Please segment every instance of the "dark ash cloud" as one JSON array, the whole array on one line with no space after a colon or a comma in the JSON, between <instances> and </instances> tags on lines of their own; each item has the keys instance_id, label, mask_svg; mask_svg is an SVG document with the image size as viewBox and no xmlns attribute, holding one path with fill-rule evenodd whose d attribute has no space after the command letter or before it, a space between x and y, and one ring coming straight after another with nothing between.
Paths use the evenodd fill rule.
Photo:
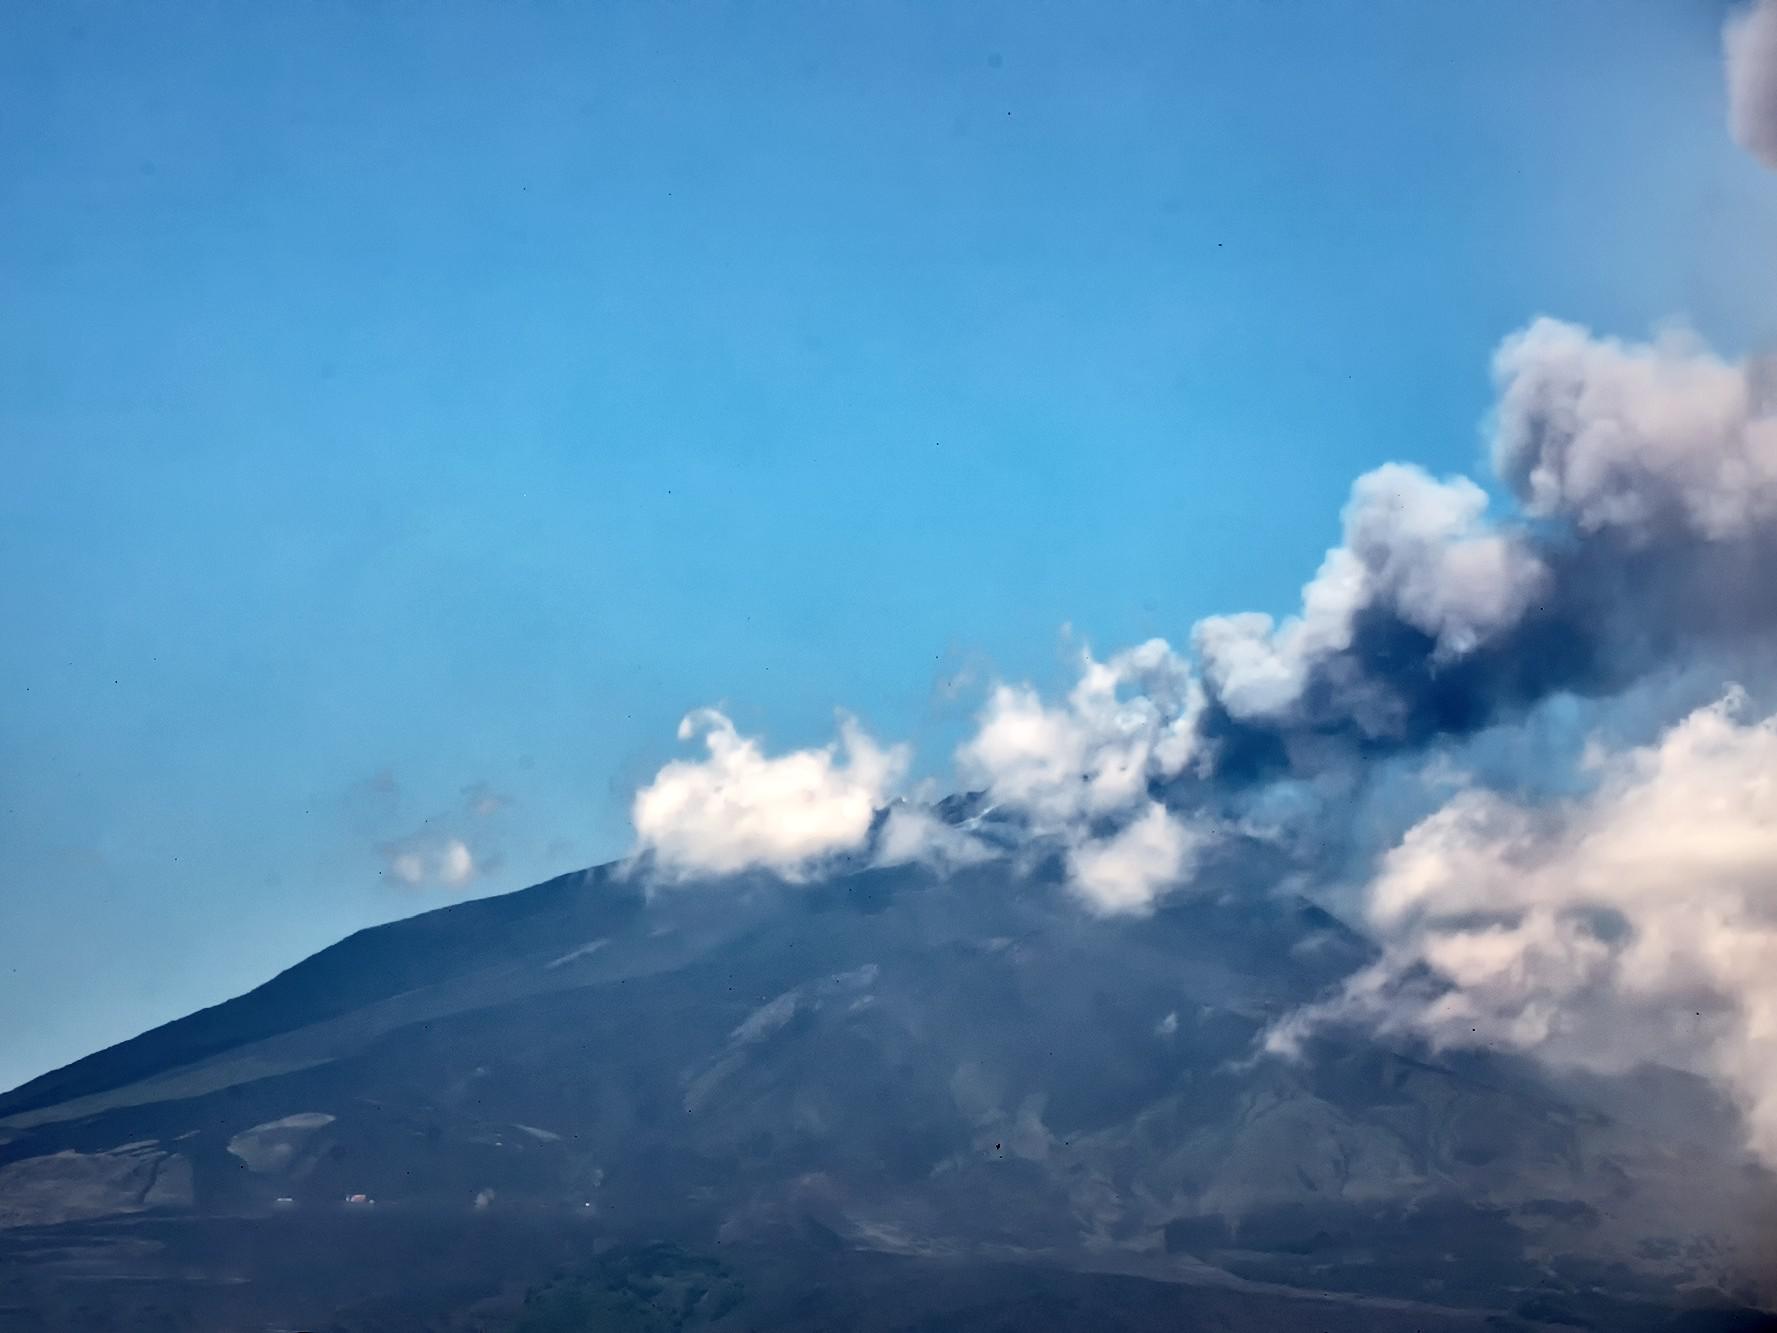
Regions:
<instances>
[{"instance_id":1,"label":"dark ash cloud","mask_svg":"<svg viewBox=\"0 0 1777 1333\"><path fill-rule=\"evenodd\" d=\"M1654 670L1693 659L1699 651L1768 639L1777 621L1777 425L1759 367L1731 366L1690 337L1671 335L1640 345L1599 338L1573 325L1542 318L1506 342L1495 361L1499 393L1493 452L1497 474L1519 500L1520 514L1497 524L1486 519L1479 487L1392 465L1360 479L1346 513L1346 537L1305 590L1302 611L1280 625L1255 615L1211 618L1195 634L1209 695L1200 726L1217 775L1232 784L1314 773L1468 734L1518 716L1552 694L1613 695Z\"/></svg>"}]
</instances>

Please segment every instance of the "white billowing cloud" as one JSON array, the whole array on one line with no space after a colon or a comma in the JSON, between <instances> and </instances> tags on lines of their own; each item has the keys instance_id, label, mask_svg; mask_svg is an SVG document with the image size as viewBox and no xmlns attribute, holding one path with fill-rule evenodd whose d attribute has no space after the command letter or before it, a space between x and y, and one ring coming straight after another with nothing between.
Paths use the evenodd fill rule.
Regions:
<instances>
[{"instance_id":1,"label":"white billowing cloud","mask_svg":"<svg viewBox=\"0 0 1777 1333\"><path fill-rule=\"evenodd\" d=\"M1146 912L1163 893L1188 877L1198 850L1208 838L1205 832L1187 825L1156 801L1148 800L1138 816L1114 833L1101 838L1083 837L1068 850L1068 868L1072 887L1095 909L1108 914Z\"/></svg>"},{"instance_id":2,"label":"white billowing cloud","mask_svg":"<svg viewBox=\"0 0 1777 1333\"><path fill-rule=\"evenodd\" d=\"M1688 715L1651 745L1615 754L1593 752L1598 785L1586 795L1537 810L1483 790L1467 789L1411 829L1383 862L1367 893L1367 915L1384 951L1379 962L1355 975L1335 998L1288 1020L1270 1035L1273 1049L1289 1050L1319 1023L1356 1020L1390 1032L1416 1033L1441 1046L1506 1045L1564 1062L1610 1071L1656 1061L1716 1079L1744 1110L1754 1151L1777 1164L1777 719L1743 722L1738 695Z\"/></svg>"},{"instance_id":3,"label":"white billowing cloud","mask_svg":"<svg viewBox=\"0 0 1777 1333\"><path fill-rule=\"evenodd\" d=\"M1417 467L1389 463L1358 478L1344 512L1345 545L1360 566L1368 601L1385 600L1404 621L1436 640L1440 654L1463 655L1494 633L1515 623L1547 574L1538 558L1513 536L1491 529L1486 522L1487 496L1472 480L1458 476L1439 482Z\"/></svg>"},{"instance_id":4,"label":"white billowing cloud","mask_svg":"<svg viewBox=\"0 0 1777 1333\"><path fill-rule=\"evenodd\" d=\"M1203 695L1189 668L1163 640L1155 639L1101 662L1084 653L1079 680L1062 704L1050 707L1030 686L999 685L992 691L975 734L957 750L958 769L965 785L985 790L992 801L1018 810L1043 831L1056 831L1082 820L1130 809L1146 797L1148 781L1179 775L1195 758L1197 719Z\"/></svg>"},{"instance_id":5,"label":"white billowing cloud","mask_svg":"<svg viewBox=\"0 0 1777 1333\"><path fill-rule=\"evenodd\" d=\"M1022 816L1036 834L1064 841L1072 885L1088 904L1104 912L1145 911L1159 894L1187 876L1199 833L1193 833L1149 796L1149 783L1177 777L1195 763L1202 690L1186 662L1157 638L1101 662L1084 653L1079 680L1062 703L1051 705L1029 686L1000 685L992 691L975 733L958 749L957 764L964 785L983 790L991 803Z\"/></svg>"},{"instance_id":6,"label":"white billowing cloud","mask_svg":"<svg viewBox=\"0 0 1777 1333\"><path fill-rule=\"evenodd\" d=\"M459 837L419 834L381 847L390 874L402 883L414 887L434 887L461 888L472 880L480 870L475 856L465 841Z\"/></svg>"},{"instance_id":7,"label":"white billowing cloud","mask_svg":"<svg viewBox=\"0 0 1777 1333\"><path fill-rule=\"evenodd\" d=\"M454 838L447 840L439 860L439 874L444 883L454 885L465 883L475 872L475 861L467 845L461 839Z\"/></svg>"},{"instance_id":8,"label":"white billowing cloud","mask_svg":"<svg viewBox=\"0 0 1777 1333\"><path fill-rule=\"evenodd\" d=\"M1039 840L1060 840L1074 888L1093 908L1108 912L1145 911L1159 894L1188 876L1196 850L1206 836L1169 814L1149 796L1149 783L1179 776L1194 760L1202 691L1186 663L1156 639L1101 662L1084 653L1079 679L1064 701L1052 706L1030 687L1001 685L992 692L975 733L957 751L963 784L982 790L992 806L1016 815ZM720 875L758 867L797 879L834 854L870 849L876 865L920 863L945 872L1002 855L1000 849L921 804L894 798L909 763L906 747L881 748L847 719L837 744L769 757L717 710L702 710L681 723L680 739L703 738L708 758L670 762L635 797L632 813L640 851L667 876Z\"/></svg>"},{"instance_id":9,"label":"white billowing cloud","mask_svg":"<svg viewBox=\"0 0 1777 1333\"><path fill-rule=\"evenodd\" d=\"M864 847L877 811L887 803L908 767L906 746L880 747L851 719L841 718L839 742L768 757L755 739L739 735L729 717L711 708L688 714L678 729L681 741L701 737L708 751L707 759L670 761L633 799L632 816L640 851L649 854L656 869L670 877L729 874L762 868L796 880L826 857Z\"/></svg>"},{"instance_id":10,"label":"white billowing cloud","mask_svg":"<svg viewBox=\"0 0 1777 1333\"><path fill-rule=\"evenodd\" d=\"M1740 145L1769 166L1777 167L1777 4L1771 0L1758 0L1728 19L1723 36L1731 134Z\"/></svg>"},{"instance_id":11,"label":"white billowing cloud","mask_svg":"<svg viewBox=\"0 0 1777 1333\"><path fill-rule=\"evenodd\" d=\"M1694 335L1674 331L1643 344L1598 337L1573 324L1542 317L1503 343L1493 362L1499 397L1493 453L1496 469L1534 516L1568 519L1584 534L1610 530L1638 544L1684 535L1716 540L1740 538L1777 518L1777 412L1754 372L1716 358ZM1777 28L1777 11L1762 7L1754 20Z\"/></svg>"},{"instance_id":12,"label":"white billowing cloud","mask_svg":"<svg viewBox=\"0 0 1777 1333\"><path fill-rule=\"evenodd\" d=\"M1209 617L1197 624L1192 641L1219 701L1236 717L1271 717L1291 709L1300 698L1316 665L1352 645L1357 615L1371 606L1382 606L1435 641L1438 655L1456 658L1517 621L1548 576L1540 560L1520 538L1488 525L1486 493L1465 477L1437 480L1417 467L1390 463L1358 477L1343 514L1343 544L1329 551L1314 579L1304 588L1302 611L1278 624L1262 613Z\"/></svg>"}]
</instances>

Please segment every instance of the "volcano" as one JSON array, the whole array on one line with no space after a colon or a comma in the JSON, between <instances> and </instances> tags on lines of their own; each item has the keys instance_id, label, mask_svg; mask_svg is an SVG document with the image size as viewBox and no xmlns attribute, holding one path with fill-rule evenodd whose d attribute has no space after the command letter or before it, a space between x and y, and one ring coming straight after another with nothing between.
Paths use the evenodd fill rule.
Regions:
<instances>
[{"instance_id":1,"label":"volcano","mask_svg":"<svg viewBox=\"0 0 1777 1333\"><path fill-rule=\"evenodd\" d=\"M71 1064L0 1097L0 1328L47 1329L1196 1329L1358 1330L1767 1328L1777 1280L1777 1181L1744 1153L1734 1113L1700 1080L1657 1068L1618 1078L1560 1074L1503 1052L1442 1053L1331 1034L1290 1062L1262 1055L1259 1039L1273 1020L1321 994L1372 956L1365 938L1310 902L1270 887L1263 847L1230 841L1200 878L1217 890L1174 897L1143 918L1096 918L1068 894L1060 865L1012 858L951 871L843 866L805 885L761 875L668 886L624 866L601 867L360 932L243 995Z\"/></svg>"}]
</instances>

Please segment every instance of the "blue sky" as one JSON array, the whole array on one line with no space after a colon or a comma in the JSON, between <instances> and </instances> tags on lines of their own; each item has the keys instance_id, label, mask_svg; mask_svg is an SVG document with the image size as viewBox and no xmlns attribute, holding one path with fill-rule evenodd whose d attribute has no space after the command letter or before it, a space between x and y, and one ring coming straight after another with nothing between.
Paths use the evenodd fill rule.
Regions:
<instances>
[{"instance_id":1,"label":"blue sky","mask_svg":"<svg viewBox=\"0 0 1777 1333\"><path fill-rule=\"evenodd\" d=\"M629 793L671 754L682 713L717 701L777 745L824 739L841 704L939 769L988 677L1056 678L1061 625L1108 649L1229 609L1285 610L1329 543L1352 476L1391 457L1446 472L1473 468L1493 345L1538 312L1631 336L1683 315L1732 353L1777 336L1776 184L1727 142L1719 66L1721 7L1702 3L1275 4L606 4L11 6L0 18L0 543L5 629L0 635L0 1086L244 989L354 928L622 854ZM393 883L387 848L432 828L467 830L486 864L466 890Z\"/></svg>"}]
</instances>

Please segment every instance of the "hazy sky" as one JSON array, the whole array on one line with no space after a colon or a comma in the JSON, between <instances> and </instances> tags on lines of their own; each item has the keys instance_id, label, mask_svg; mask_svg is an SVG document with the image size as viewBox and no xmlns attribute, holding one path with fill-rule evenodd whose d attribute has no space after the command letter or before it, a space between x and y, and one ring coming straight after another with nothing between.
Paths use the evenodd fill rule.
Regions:
<instances>
[{"instance_id":1,"label":"hazy sky","mask_svg":"<svg viewBox=\"0 0 1777 1333\"><path fill-rule=\"evenodd\" d=\"M1351 477L1390 458L1470 471L1497 340L1541 312L1632 336L1682 314L1733 355L1777 337L1777 183L1728 142L1713 3L1170 3L1158 4L311 4L13 5L0 12L0 692L0 1087L246 987L355 928L622 854L629 793L669 755L686 709L725 701L739 724L788 746L827 736L840 703L938 768L990 676L1055 677L1061 626L1113 647L1231 608L1286 609L1330 542Z\"/></svg>"}]
</instances>

